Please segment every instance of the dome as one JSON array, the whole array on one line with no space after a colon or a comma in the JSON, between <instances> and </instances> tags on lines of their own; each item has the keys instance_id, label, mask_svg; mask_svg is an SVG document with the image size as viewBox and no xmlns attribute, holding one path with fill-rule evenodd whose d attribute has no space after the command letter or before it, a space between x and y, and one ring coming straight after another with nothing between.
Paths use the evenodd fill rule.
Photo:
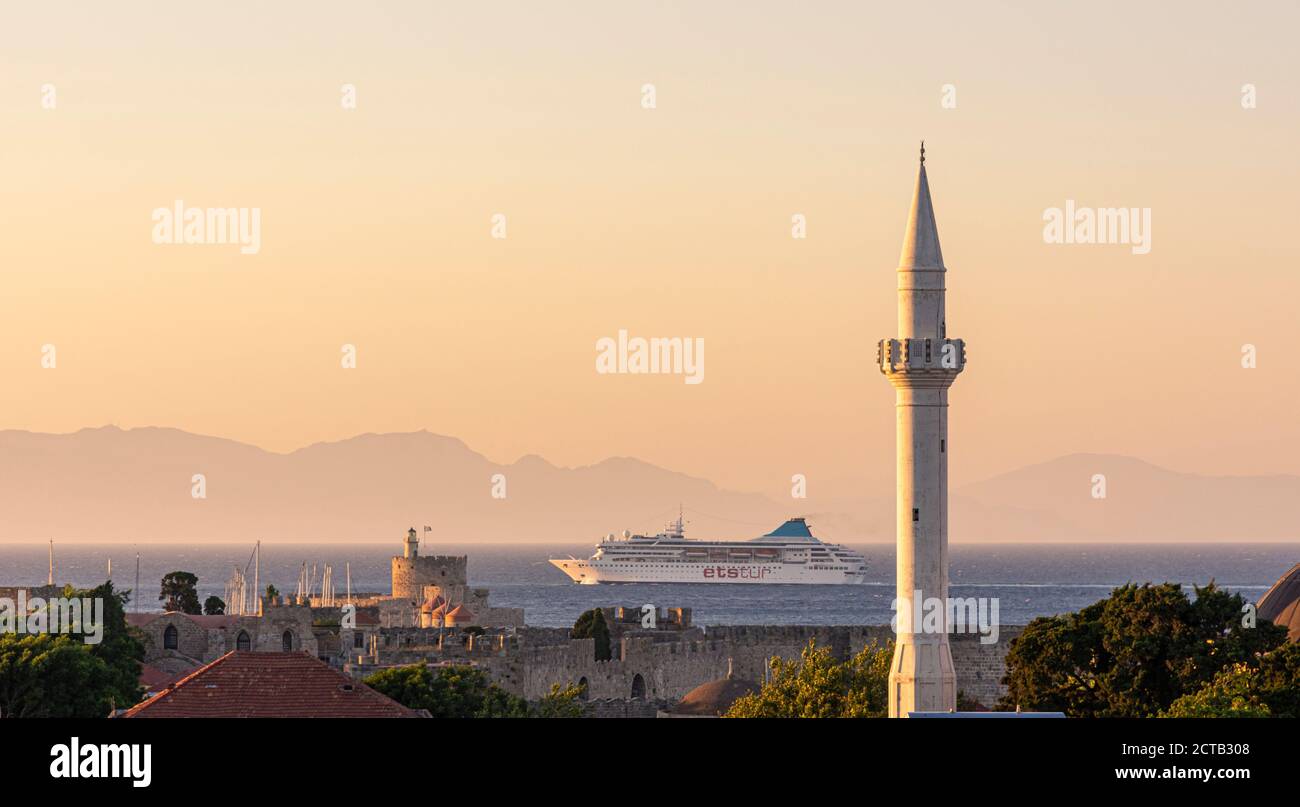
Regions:
<instances>
[{"instance_id":1,"label":"dome","mask_svg":"<svg viewBox=\"0 0 1300 807\"><path fill-rule=\"evenodd\" d=\"M1288 629L1288 639L1293 642L1300 641L1300 563L1297 563L1272 586L1257 603L1257 617L1269 620L1278 625Z\"/></svg>"},{"instance_id":2,"label":"dome","mask_svg":"<svg viewBox=\"0 0 1300 807\"><path fill-rule=\"evenodd\" d=\"M475 615L465 605L461 604L454 608L446 614L446 621L449 626L463 623L467 624L473 621Z\"/></svg>"},{"instance_id":3,"label":"dome","mask_svg":"<svg viewBox=\"0 0 1300 807\"><path fill-rule=\"evenodd\" d=\"M758 691L758 685L746 680L727 677L702 684L689 692L671 711L672 715L719 717L731 708L733 703L743 696Z\"/></svg>"}]
</instances>

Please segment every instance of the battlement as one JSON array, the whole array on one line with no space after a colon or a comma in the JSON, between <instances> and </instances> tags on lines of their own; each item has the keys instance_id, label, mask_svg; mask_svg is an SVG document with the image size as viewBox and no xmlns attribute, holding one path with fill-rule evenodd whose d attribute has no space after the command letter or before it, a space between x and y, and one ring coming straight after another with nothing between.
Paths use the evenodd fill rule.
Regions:
<instances>
[{"instance_id":1,"label":"battlement","mask_svg":"<svg viewBox=\"0 0 1300 807\"><path fill-rule=\"evenodd\" d=\"M630 631L614 643L612 659L596 661L594 639L569 639L567 628L518 628L480 634L451 630L411 628L383 628L376 631L366 650L348 653L345 668L359 678L382 668L420 663L435 667L466 664L483 670L508 691L536 701L548 693L553 684L586 686L589 700L607 699L675 702L696 686L725 677L730 669L738 679L765 681L773 658L798 659L810 639L840 659L847 659L874 642L883 645L895 637L889 625L849 626L739 626L712 626L706 633L698 627L676 633ZM1021 628L1003 625L998 642L985 645L977 634L961 634L950 637L958 688L965 696L991 706L1004 692L1005 654Z\"/></svg>"},{"instance_id":2,"label":"battlement","mask_svg":"<svg viewBox=\"0 0 1300 807\"><path fill-rule=\"evenodd\" d=\"M393 557L391 561L392 596L414 602L423 599L425 586L436 586L445 590L456 588L464 589L468 582L468 556L440 556Z\"/></svg>"}]
</instances>

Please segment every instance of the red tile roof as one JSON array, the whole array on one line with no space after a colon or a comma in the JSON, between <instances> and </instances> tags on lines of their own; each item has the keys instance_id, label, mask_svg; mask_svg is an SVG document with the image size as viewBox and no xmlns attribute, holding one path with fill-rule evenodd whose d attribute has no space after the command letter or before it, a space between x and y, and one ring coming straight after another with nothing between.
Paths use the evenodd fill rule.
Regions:
<instances>
[{"instance_id":1,"label":"red tile roof","mask_svg":"<svg viewBox=\"0 0 1300 807\"><path fill-rule=\"evenodd\" d=\"M409 709L306 653L233 651L183 678L160 693L125 712L122 717L179 717L419 717L428 714Z\"/></svg>"},{"instance_id":2,"label":"red tile roof","mask_svg":"<svg viewBox=\"0 0 1300 807\"><path fill-rule=\"evenodd\" d=\"M128 612L125 616L128 625L138 627L142 627L147 625L162 615L161 613L138 613Z\"/></svg>"},{"instance_id":3,"label":"red tile roof","mask_svg":"<svg viewBox=\"0 0 1300 807\"><path fill-rule=\"evenodd\" d=\"M180 673L171 673L149 664L142 664L140 674L138 678L140 685L148 692L158 692L186 675L190 672Z\"/></svg>"}]
</instances>

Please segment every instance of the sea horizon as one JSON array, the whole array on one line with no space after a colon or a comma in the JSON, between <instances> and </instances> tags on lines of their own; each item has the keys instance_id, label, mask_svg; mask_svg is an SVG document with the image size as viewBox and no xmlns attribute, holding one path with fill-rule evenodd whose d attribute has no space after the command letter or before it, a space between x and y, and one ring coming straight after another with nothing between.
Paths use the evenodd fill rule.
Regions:
<instances>
[{"instance_id":1,"label":"sea horizon","mask_svg":"<svg viewBox=\"0 0 1300 807\"><path fill-rule=\"evenodd\" d=\"M493 605L524 608L529 626L568 627L584 610L601 605L690 607L697 625L882 624L890 622L894 585L894 546L885 544L847 544L864 553L868 562L867 582L858 586L635 584L574 585L546 562L549 557L589 556L593 543L477 544L428 542L420 553L469 556L469 585L489 589ZM1114 587L1128 583L1178 583L1189 590L1213 582L1254 602L1300 558L1300 542L1191 543L1187 544L1044 543L954 544L950 552L951 595L998 598L1002 625L1021 625L1036 617L1072 612L1104 598ZM135 589L135 552L141 556L139 611L160 611L157 599L161 576L174 570L196 573L200 598L225 595L225 584L237 566L252 580L252 543L232 543L203 545L55 542L55 583L87 588L105 581L110 557L117 588ZM336 597L345 597L349 565L353 594L389 594L391 582L390 559L401 551L392 540L350 543L263 542L258 586L274 585L282 593L294 593L301 566L316 567L317 587L326 564L331 565ZM0 585L35 585L45 582L48 572L48 543L0 543Z\"/></svg>"}]
</instances>

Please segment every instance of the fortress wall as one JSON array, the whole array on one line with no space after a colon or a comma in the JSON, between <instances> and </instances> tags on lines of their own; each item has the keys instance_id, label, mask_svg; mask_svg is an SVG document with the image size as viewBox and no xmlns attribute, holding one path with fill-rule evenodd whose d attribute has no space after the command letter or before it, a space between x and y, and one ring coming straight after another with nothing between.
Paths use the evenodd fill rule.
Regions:
<instances>
[{"instance_id":1,"label":"fortress wall","mask_svg":"<svg viewBox=\"0 0 1300 807\"><path fill-rule=\"evenodd\" d=\"M1005 661L1011 642L1022 633L1024 626L1004 626L1000 628L997 642L992 644L982 644L978 635L966 634L950 636L950 643L956 674L958 692L991 708L1007 692L1001 682L1006 670Z\"/></svg>"},{"instance_id":2,"label":"fortress wall","mask_svg":"<svg viewBox=\"0 0 1300 807\"><path fill-rule=\"evenodd\" d=\"M497 684L512 693L535 701L549 693L553 684L572 685L586 678L588 701L631 700L636 676L641 676L645 702L674 703L700 684L726 677L729 662L735 677L761 683L772 657L797 660L810 639L831 649L838 659L850 657L872 642L886 643L893 635L888 626L725 626L710 628L707 633L687 632L678 640L665 642L663 632L638 634L632 630L613 645L613 660L595 661L593 639L569 640L567 629L521 628L510 634L490 634L467 640L463 633L444 632L440 647L438 629L391 628L380 631L379 667L415 663L471 664L487 672ZM1023 628L1002 627L997 643L981 644L979 635L953 635L950 639L960 693L991 707L1004 692L1001 682L1009 643ZM369 663L355 667L356 672L378 669Z\"/></svg>"},{"instance_id":3,"label":"fortress wall","mask_svg":"<svg viewBox=\"0 0 1300 807\"><path fill-rule=\"evenodd\" d=\"M660 705L653 701L637 701L618 699L600 699L583 703L584 712L582 716L588 718L656 718Z\"/></svg>"},{"instance_id":4,"label":"fortress wall","mask_svg":"<svg viewBox=\"0 0 1300 807\"><path fill-rule=\"evenodd\" d=\"M666 642L628 635L615 649L614 660L595 662L593 640L577 640L557 645L522 647L517 655L522 665L519 694L533 700L549 692L552 684L570 685L586 677L590 699L631 698L634 676L641 674L647 699L674 702L702 683L725 677L730 662L734 677L762 682L771 657L797 660L809 639L816 639L819 646L830 646L838 658L851 657L872 641L883 643L894 638L889 626L728 626L709 628L706 639ZM1001 682L1009 642L1021 632L1019 627L1003 627L996 644L982 644L978 635L953 635L951 642L959 692L990 707L1004 692Z\"/></svg>"}]
</instances>

